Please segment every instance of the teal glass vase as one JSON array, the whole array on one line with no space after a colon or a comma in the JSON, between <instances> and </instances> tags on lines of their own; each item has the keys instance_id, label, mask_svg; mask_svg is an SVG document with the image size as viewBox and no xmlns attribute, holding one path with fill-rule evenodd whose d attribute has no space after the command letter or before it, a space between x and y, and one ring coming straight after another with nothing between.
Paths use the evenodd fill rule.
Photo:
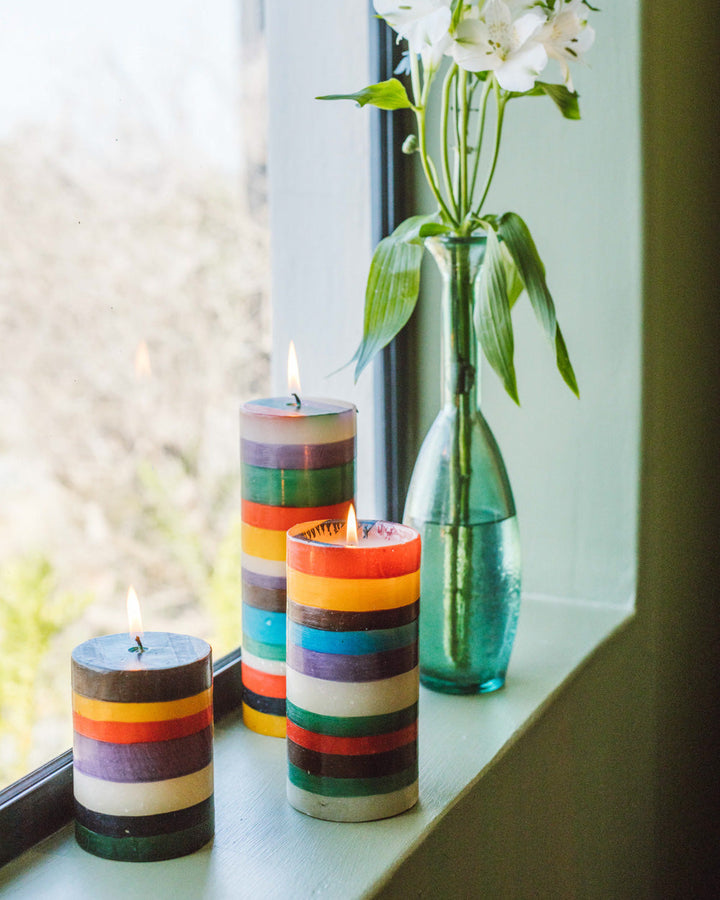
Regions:
<instances>
[{"instance_id":1,"label":"teal glass vase","mask_svg":"<svg viewBox=\"0 0 720 900\"><path fill-rule=\"evenodd\" d=\"M512 490L498 445L478 406L477 342L473 322L473 309L485 247L485 237L462 238L446 235L427 239L426 244L437 263L442 277L442 351L443 389L441 409L423 443L412 476L405 507L404 521L419 531L422 541L419 655L421 683L432 689L447 693L470 694L494 691L503 686L515 636L520 604L521 575L519 533Z\"/></svg>"}]
</instances>

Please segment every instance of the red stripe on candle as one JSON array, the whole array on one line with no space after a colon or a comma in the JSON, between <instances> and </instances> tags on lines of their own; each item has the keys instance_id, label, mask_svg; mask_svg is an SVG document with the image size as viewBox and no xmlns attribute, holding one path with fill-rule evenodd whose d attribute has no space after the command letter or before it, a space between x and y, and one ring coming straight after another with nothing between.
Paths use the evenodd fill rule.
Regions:
<instances>
[{"instance_id":1,"label":"red stripe on candle","mask_svg":"<svg viewBox=\"0 0 720 900\"><path fill-rule=\"evenodd\" d=\"M373 525L387 538L387 543L377 546L365 546L361 537L357 545L323 543L323 522L309 522L293 526L289 531L287 549L287 565L296 571L320 577L361 579L366 578L387 578L400 576L417 571L420 566L421 541L418 533L406 526L386 522L371 523L359 522L359 527Z\"/></svg>"},{"instance_id":2,"label":"red stripe on candle","mask_svg":"<svg viewBox=\"0 0 720 900\"><path fill-rule=\"evenodd\" d=\"M79 734L97 740L113 743L124 744L170 740L187 736L200 731L209 726L213 719L212 704L197 713L184 717L164 721L146 722L127 722L99 721L87 718L77 713L73 713L73 728Z\"/></svg>"},{"instance_id":3,"label":"red stripe on candle","mask_svg":"<svg viewBox=\"0 0 720 900\"><path fill-rule=\"evenodd\" d=\"M392 750L417 740L417 722L395 732L359 737L341 737L319 734L301 728L288 719L287 724L287 737L296 744L306 749L323 753L350 755L356 755L377 753Z\"/></svg>"},{"instance_id":4,"label":"red stripe on candle","mask_svg":"<svg viewBox=\"0 0 720 900\"><path fill-rule=\"evenodd\" d=\"M330 505L314 507L279 507L262 504L243 499L241 507L242 521L255 527L285 531L296 524L319 519L346 519L350 504L350 500Z\"/></svg>"},{"instance_id":5,"label":"red stripe on candle","mask_svg":"<svg viewBox=\"0 0 720 900\"><path fill-rule=\"evenodd\" d=\"M261 672L242 663L242 680L243 686L254 693L267 697L278 698L284 699L286 695L286 677L283 675L274 675Z\"/></svg>"}]
</instances>

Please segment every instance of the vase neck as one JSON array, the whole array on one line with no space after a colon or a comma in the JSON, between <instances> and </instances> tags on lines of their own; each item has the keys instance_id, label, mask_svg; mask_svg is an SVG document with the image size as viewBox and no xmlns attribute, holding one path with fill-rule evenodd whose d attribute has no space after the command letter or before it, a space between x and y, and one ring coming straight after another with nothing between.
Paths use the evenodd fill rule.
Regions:
<instances>
[{"instance_id":1,"label":"vase neck","mask_svg":"<svg viewBox=\"0 0 720 900\"><path fill-rule=\"evenodd\" d=\"M441 236L427 239L426 244L438 266L442 280L442 367L443 375L442 404L457 406L460 401L468 409L478 409L479 371L477 363L477 343L473 321L473 315L477 278L484 258L486 241L484 237L461 238L452 236Z\"/></svg>"}]
</instances>

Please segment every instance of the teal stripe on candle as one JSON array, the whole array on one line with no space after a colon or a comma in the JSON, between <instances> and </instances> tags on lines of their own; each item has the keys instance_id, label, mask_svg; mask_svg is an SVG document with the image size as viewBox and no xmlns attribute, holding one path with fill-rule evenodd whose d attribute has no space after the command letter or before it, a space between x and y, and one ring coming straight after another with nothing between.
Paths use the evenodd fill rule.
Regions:
<instances>
[{"instance_id":1,"label":"teal stripe on candle","mask_svg":"<svg viewBox=\"0 0 720 900\"><path fill-rule=\"evenodd\" d=\"M342 465L324 469L302 470L280 469L270 469L245 464L241 464L242 495L245 500L272 506L293 507L304 507L329 505L353 499L355 486L355 466L353 461Z\"/></svg>"},{"instance_id":2,"label":"teal stripe on candle","mask_svg":"<svg viewBox=\"0 0 720 900\"><path fill-rule=\"evenodd\" d=\"M331 797L352 797L369 796L385 794L413 784L418 779L418 767L416 763L405 770L391 775L366 778L334 778L311 775L292 764L288 764L288 774L290 782L301 789L316 794Z\"/></svg>"},{"instance_id":3,"label":"teal stripe on candle","mask_svg":"<svg viewBox=\"0 0 720 900\"><path fill-rule=\"evenodd\" d=\"M319 734L340 737L357 737L370 736L397 731L414 723L418 716L418 707L417 703L395 712L371 716L349 716L339 717L323 715L304 710L287 700L287 718L302 729Z\"/></svg>"},{"instance_id":4,"label":"teal stripe on candle","mask_svg":"<svg viewBox=\"0 0 720 900\"><path fill-rule=\"evenodd\" d=\"M265 643L254 639L243 631L242 642L242 648L252 655L265 659L272 660L286 661L286 643L276 644Z\"/></svg>"},{"instance_id":5,"label":"teal stripe on candle","mask_svg":"<svg viewBox=\"0 0 720 900\"><path fill-rule=\"evenodd\" d=\"M175 858L195 852L212 839L214 834L214 817L210 816L194 826L187 829L162 835L110 837L96 833L86 828L78 822L75 823L75 833L78 844L87 851L102 858L120 861L149 862Z\"/></svg>"}]
</instances>

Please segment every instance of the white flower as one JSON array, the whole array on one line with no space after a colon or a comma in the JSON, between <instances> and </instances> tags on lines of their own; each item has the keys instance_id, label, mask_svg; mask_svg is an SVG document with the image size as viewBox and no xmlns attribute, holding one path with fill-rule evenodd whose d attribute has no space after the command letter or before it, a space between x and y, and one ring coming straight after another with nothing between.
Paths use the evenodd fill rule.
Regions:
<instances>
[{"instance_id":1,"label":"white flower","mask_svg":"<svg viewBox=\"0 0 720 900\"><path fill-rule=\"evenodd\" d=\"M514 18L509 5L501 0L490 0L483 6L481 19L467 18L459 22L451 52L457 64L462 68L472 72L493 71L501 87L509 91L522 92L532 89L536 79L547 63L548 55L542 44L538 42L537 35L545 22L545 15L537 9L532 9Z\"/></svg>"},{"instance_id":2,"label":"white flower","mask_svg":"<svg viewBox=\"0 0 720 900\"><path fill-rule=\"evenodd\" d=\"M425 67L436 69L443 55L449 48L452 42L449 32L451 19L450 0L375 0L374 6L377 13L397 32L399 37L408 40L409 53L420 53Z\"/></svg>"},{"instance_id":3,"label":"white flower","mask_svg":"<svg viewBox=\"0 0 720 900\"><path fill-rule=\"evenodd\" d=\"M573 90L568 62L579 61L582 53L589 49L594 40L595 34L594 30L587 22L587 8L581 0L562 0L557 5L553 14L538 32L537 40L542 43L548 55L558 61L561 67L565 84Z\"/></svg>"}]
</instances>

